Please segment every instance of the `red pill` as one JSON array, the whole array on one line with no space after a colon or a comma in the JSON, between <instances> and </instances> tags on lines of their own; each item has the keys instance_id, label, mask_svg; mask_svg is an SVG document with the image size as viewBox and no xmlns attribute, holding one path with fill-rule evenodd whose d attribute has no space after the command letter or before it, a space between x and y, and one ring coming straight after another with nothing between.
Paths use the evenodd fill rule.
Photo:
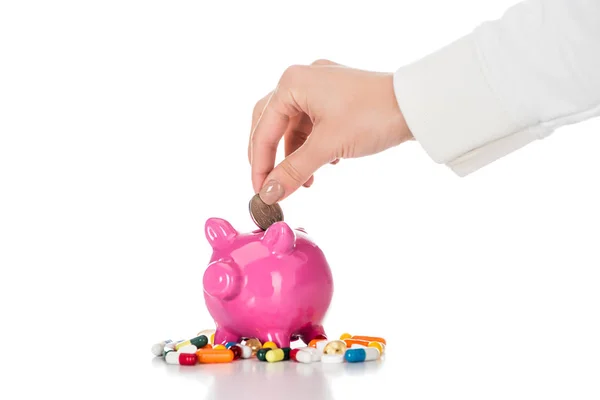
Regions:
<instances>
[{"instance_id":1,"label":"red pill","mask_svg":"<svg viewBox=\"0 0 600 400\"><path fill-rule=\"evenodd\" d=\"M197 355L194 353L181 353L179 356L179 364L182 365L195 365L197 362Z\"/></svg>"},{"instance_id":2,"label":"red pill","mask_svg":"<svg viewBox=\"0 0 600 400\"><path fill-rule=\"evenodd\" d=\"M290 359L297 362L296 355L300 349L299 348L295 348L290 351Z\"/></svg>"},{"instance_id":3,"label":"red pill","mask_svg":"<svg viewBox=\"0 0 600 400\"><path fill-rule=\"evenodd\" d=\"M234 355L234 360L241 358L242 354L242 350L239 346L235 345L234 345L229 348L233 353Z\"/></svg>"}]
</instances>

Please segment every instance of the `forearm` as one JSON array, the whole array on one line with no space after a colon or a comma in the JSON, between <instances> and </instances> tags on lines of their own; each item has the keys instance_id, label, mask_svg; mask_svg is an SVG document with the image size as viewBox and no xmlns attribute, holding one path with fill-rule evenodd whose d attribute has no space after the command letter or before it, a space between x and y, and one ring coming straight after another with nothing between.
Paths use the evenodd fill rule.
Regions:
<instances>
[{"instance_id":1,"label":"forearm","mask_svg":"<svg viewBox=\"0 0 600 400\"><path fill-rule=\"evenodd\" d=\"M483 23L471 33L437 52L398 70L393 79L398 104L413 135L434 161L448 165L459 175L464 176L536 140L547 136L559 127L600 115L600 0L529 0L512 7L500 20Z\"/></svg>"}]
</instances>

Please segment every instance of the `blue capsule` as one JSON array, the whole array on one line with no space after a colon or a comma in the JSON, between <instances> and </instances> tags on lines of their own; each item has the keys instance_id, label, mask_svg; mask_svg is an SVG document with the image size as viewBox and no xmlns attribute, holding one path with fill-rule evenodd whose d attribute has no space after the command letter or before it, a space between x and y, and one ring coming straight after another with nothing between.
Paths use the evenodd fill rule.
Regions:
<instances>
[{"instance_id":1,"label":"blue capsule","mask_svg":"<svg viewBox=\"0 0 600 400\"><path fill-rule=\"evenodd\" d=\"M238 344L236 343L238 342L227 342L225 345L226 349L228 349L233 346Z\"/></svg>"},{"instance_id":2,"label":"blue capsule","mask_svg":"<svg viewBox=\"0 0 600 400\"><path fill-rule=\"evenodd\" d=\"M376 360L380 357L380 353L378 349L373 347L367 347L369 348L364 348L350 349L346 350L344 357L346 361L351 363L356 362L360 362Z\"/></svg>"}]
</instances>

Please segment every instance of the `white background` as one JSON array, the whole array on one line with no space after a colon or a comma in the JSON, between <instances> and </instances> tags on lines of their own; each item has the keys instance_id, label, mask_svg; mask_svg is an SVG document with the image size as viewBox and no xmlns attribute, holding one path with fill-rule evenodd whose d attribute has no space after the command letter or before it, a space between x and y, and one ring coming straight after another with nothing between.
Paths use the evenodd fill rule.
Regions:
<instances>
[{"instance_id":1,"label":"white background","mask_svg":"<svg viewBox=\"0 0 600 400\"><path fill-rule=\"evenodd\" d=\"M417 143L405 144L374 157L343 161L320 171L312 188L301 190L281 204L291 226L303 226L326 253L335 278L335 295L324 326L332 337L344 332L385 336L389 342L386 361L363 369L307 372L293 369L247 371L237 366L184 370L153 361L148 346L164 338L181 339L214 325L203 304L201 278L211 253L202 231L207 217L227 218L240 232L254 229L246 208L253 193L246 153L253 103L272 89L286 66L326 58L352 67L390 72L435 50L468 32L484 20L497 18L515 1L331 1L15 1L0 2L0 337L4 345L0 391L1 398L226 398L238 384L237 398L279 398L286 391L301 398L376 398L413 399L597 399L600 395L600 284L598 158L600 120L570 126L463 179L432 162Z\"/></svg>"}]
</instances>

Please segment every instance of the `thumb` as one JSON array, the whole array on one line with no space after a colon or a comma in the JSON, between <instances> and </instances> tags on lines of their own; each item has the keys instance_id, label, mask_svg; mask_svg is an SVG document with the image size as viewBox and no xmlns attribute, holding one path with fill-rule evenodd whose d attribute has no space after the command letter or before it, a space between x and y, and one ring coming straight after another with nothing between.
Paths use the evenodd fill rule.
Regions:
<instances>
[{"instance_id":1,"label":"thumb","mask_svg":"<svg viewBox=\"0 0 600 400\"><path fill-rule=\"evenodd\" d=\"M315 134L314 129L313 132L306 142L295 151L287 157L270 172L265 180L259 195L265 204L273 204L284 199L294 192L310 179L313 174L321 167L329 162L322 147L315 145L313 138Z\"/></svg>"}]
</instances>

